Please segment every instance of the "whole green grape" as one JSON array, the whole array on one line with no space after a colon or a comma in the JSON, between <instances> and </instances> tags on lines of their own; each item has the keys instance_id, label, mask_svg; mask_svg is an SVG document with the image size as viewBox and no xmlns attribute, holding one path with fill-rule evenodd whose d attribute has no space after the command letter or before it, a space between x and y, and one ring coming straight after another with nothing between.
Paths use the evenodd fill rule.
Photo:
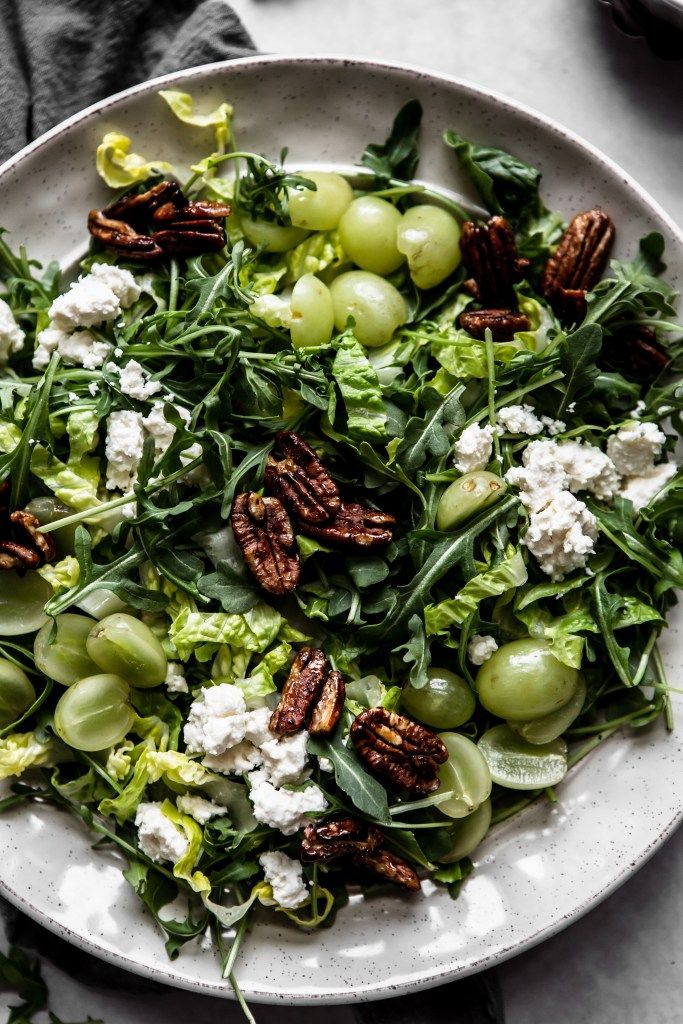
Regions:
<instances>
[{"instance_id":1,"label":"whole green grape","mask_svg":"<svg viewBox=\"0 0 683 1024\"><path fill-rule=\"evenodd\" d=\"M475 682L476 691L483 706L494 715L509 720L523 722L541 718L561 708L571 700L579 684L579 674L577 670L562 663L555 657L549 644L545 640L523 639L514 641L499 647L478 671Z\"/></svg>"},{"instance_id":2,"label":"whole green grape","mask_svg":"<svg viewBox=\"0 0 683 1024\"><path fill-rule=\"evenodd\" d=\"M461 262L460 239L460 227L454 217L442 208L429 205L418 205L408 209L398 225L397 238L397 247L407 258L410 276L419 289L430 289L440 284L453 273Z\"/></svg>"},{"instance_id":3,"label":"whole green grape","mask_svg":"<svg viewBox=\"0 0 683 1024\"><path fill-rule=\"evenodd\" d=\"M253 246L264 246L267 253L280 253L288 251L300 243L310 233L304 229L288 225L280 225L273 222L262 220L254 220L246 216L242 215L239 220L240 227L248 240Z\"/></svg>"},{"instance_id":4,"label":"whole green grape","mask_svg":"<svg viewBox=\"0 0 683 1024\"><path fill-rule=\"evenodd\" d=\"M115 613L102 619L91 628L86 643L88 655L101 670L118 675L137 688L152 688L164 681L167 669L167 660L160 642L145 623L126 613Z\"/></svg>"},{"instance_id":5,"label":"whole green grape","mask_svg":"<svg viewBox=\"0 0 683 1024\"><path fill-rule=\"evenodd\" d=\"M32 633L41 627L48 619L43 607L53 594L52 586L35 571L29 571L22 575L14 571L4 571L1 576L3 585L0 589L0 636L14 636Z\"/></svg>"},{"instance_id":6,"label":"whole green grape","mask_svg":"<svg viewBox=\"0 0 683 1024\"><path fill-rule=\"evenodd\" d=\"M348 181L337 172L317 171L306 171L301 174L316 184L317 190L289 188L288 193L288 201L291 224L296 227L312 231L327 231L336 228L344 212L353 201L353 191Z\"/></svg>"},{"instance_id":7,"label":"whole green grape","mask_svg":"<svg viewBox=\"0 0 683 1024\"><path fill-rule=\"evenodd\" d=\"M441 729L450 729L459 727L470 719L476 707L476 699L471 689L464 679L447 669L432 667L427 670L427 682L422 688L416 688L408 684L403 689L401 697L402 705L412 717L429 726Z\"/></svg>"},{"instance_id":8,"label":"whole green grape","mask_svg":"<svg viewBox=\"0 0 683 1024\"><path fill-rule=\"evenodd\" d=\"M292 343L296 348L326 344L330 341L334 326L334 311L331 293L327 286L312 274L305 274L295 284L292 293L290 305L291 311L291 323L290 328Z\"/></svg>"},{"instance_id":9,"label":"whole green grape","mask_svg":"<svg viewBox=\"0 0 683 1024\"><path fill-rule=\"evenodd\" d=\"M364 271L350 271L341 274L332 281L330 288L333 303L335 324L339 330L344 330L350 316L355 320L353 332L358 341L367 347L379 347L390 341L396 329L404 323L407 317L406 303L399 291L381 276Z\"/></svg>"},{"instance_id":10,"label":"whole green grape","mask_svg":"<svg viewBox=\"0 0 683 1024\"><path fill-rule=\"evenodd\" d=\"M86 644L88 636L96 621L88 616L69 613L64 613L49 621L40 629L34 640L34 658L37 668L47 676L65 686L71 686L80 679L98 673L99 667L88 655Z\"/></svg>"},{"instance_id":11,"label":"whole green grape","mask_svg":"<svg viewBox=\"0 0 683 1024\"><path fill-rule=\"evenodd\" d=\"M437 529L445 531L451 530L498 501L506 493L507 485L504 480L492 473L482 470L467 472L448 486L441 496L437 507L436 522Z\"/></svg>"},{"instance_id":12,"label":"whole green grape","mask_svg":"<svg viewBox=\"0 0 683 1024\"><path fill-rule=\"evenodd\" d=\"M33 686L25 672L18 666L6 659L0 659L0 728L4 728L12 723L18 718L34 703L36 696Z\"/></svg>"},{"instance_id":13,"label":"whole green grape","mask_svg":"<svg viewBox=\"0 0 683 1024\"><path fill-rule=\"evenodd\" d=\"M349 258L361 269L381 275L391 274L403 263L405 258L396 245L397 231L401 222L401 214L391 203L384 199L370 195L355 199L345 211L339 223L339 236L342 247Z\"/></svg>"},{"instance_id":14,"label":"whole green grape","mask_svg":"<svg viewBox=\"0 0 683 1024\"><path fill-rule=\"evenodd\" d=\"M470 856L483 840L489 831L492 815L492 805L490 799L486 799L479 807L466 817L459 820L449 828L449 838L451 842L451 847L449 851L438 858L439 863L454 863L465 857Z\"/></svg>"},{"instance_id":15,"label":"whole green grape","mask_svg":"<svg viewBox=\"0 0 683 1024\"><path fill-rule=\"evenodd\" d=\"M54 711L54 727L58 736L75 749L87 752L98 751L119 743L123 740L135 721L136 715L130 703L130 687L126 681L113 674L99 674L82 679L66 690L60 698Z\"/></svg>"},{"instance_id":16,"label":"whole green grape","mask_svg":"<svg viewBox=\"0 0 683 1024\"><path fill-rule=\"evenodd\" d=\"M453 791L453 796L438 805L439 811L453 818L463 818L475 811L490 795L492 785L491 774L485 758L475 743L461 734L450 732L445 732L438 734L449 752L449 758L439 769L440 788L441 792Z\"/></svg>"}]
</instances>

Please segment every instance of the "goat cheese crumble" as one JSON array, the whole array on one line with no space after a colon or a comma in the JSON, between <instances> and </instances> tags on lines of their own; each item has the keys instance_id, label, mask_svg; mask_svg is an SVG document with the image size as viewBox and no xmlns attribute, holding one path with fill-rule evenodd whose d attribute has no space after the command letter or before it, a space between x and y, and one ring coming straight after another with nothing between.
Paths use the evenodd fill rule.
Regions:
<instances>
[{"instance_id":1,"label":"goat cheese crumble","mask_svg":"<svg viewBox=\"0 0 683 1024\"><path fill-rule=\"evenodd\" d=\"M475 634L469 641L467 651L468 659L475 665L482 665L489 659L498 648L498 644L492 636Z\"/></svg>"},{"instance_id":2,"label":"goat cheese crumble","mask_svg":"<svg viewBox=\"0 0 683 1024\"><path fill-rule=\"evenodd\" d=\"M151 380L148 374L137 360L130 359L123 368L110 361L105 368L110 372L119 376L121 393L140 401L146 401L162 390L161 382Z\"/></svg>"},{"instance_id":3,"label":"goat cheese crumble","mask_svg":"<svg viewBox=\"0 0 683 1024\"><path fill-rule=\"evenodd\" d=\"M460 436L454 447L454 463L457 470L463 473L484 469L491 459L492 447L492 440L494 429L490 424L482 427L475 423L467 427Z\"/></svg>"},{"instance_id":4,"label":"goat cheese crumble","mask_svg":"<svg viewBox=\"0 0 683 1024\"><path fill-rule=\"evenodd\" d=\"M223 816L227 814L227 808L212 801L196 795L186 794L178 797L176 804L178 810L182 813L190 816L202 826L208 822L213 817Z\"/></svg>"},{"instance_id":5,"label":"goat cheese crumble","mask_svg":"<svg viewBox=\"0 0 683 1024\"><path fill-rule=\"evenodd\" d=\"M327 802L322 792L317 785L311 783L303 789L296 791L276 788L268 779L266 772L262 769L257 769L248 776L251 786L250 794L254 815L258 821L280 831L286 836L293 835L308 823L310 814L326 810Z\"/></svg>"},{"instance_id":6,"label":"goat cheese crumble","mask_svg":"<svg viewBox=\"0 0 683 1024\"><path fill-rule=\"evenodd\" d=\"M6 363L12 354L21 350L24 346L25 332L20 328L15 319L12 310L6 301L0 298L0 363Z\"/></svg>"},{"instance_id":7,"label":"goat cheese crumble","mask_svg":"<svg viewBox=\"0 0 683 1024\"><path fill-rule=\"evenodd\" d=\"M636 512L650 505L656 496L677 471L677 465L673 462L665 462L653 466L641 475L624 479L619 493L625 498L631 501Z\"/></svg>"},{"instance_id":8,"label":"goat cheese crumble","mask_svg":"<svg viewBox=\"0 0 683 1024\"><path fill-rule=\"evenodd\" d=\"M107 462L106 471L106 487L110 490L130 491L135 481L142 454L145 436L143 418L139 413L128 410L118 410L110 414L107 421L107 432L105 452Z\"/></svg>"},{"instance_id":9,"label":"goat cheese crumble","mask_svg":"<svg viewBox=\"0 0 683 1024\"><path fill-rule=\"evenodd\" d=\"M593 553L598 535L597 521L588 508L567 489L559 493L543 508L531 514L528 528L522 542L536 558L542 570L555 580L560 582L572 569L585 567L589 555Z\"/></svg>"},{"instance_id":10,"label":"goat cheese crumble","mask_svg":"<svg viewBox=\"0 0 683 1024\"><path fill-rule=\"evenodd\" d=\"M543 423L536 415L531 405L525 404L523 405L514 405L502 408L497 413L498 422L508 433L517 434L536 435L541 433L543 429Z\"/></svg>"},{"instance_id":11,"label":"goat cheese crumble","mask_svg":"<svg viewBox=\"0 0 683 1024\"><path fill-rule=\"evenodd\" d=\"M184 856L187 851L189 843L185 835L162 811L162 804L158 802L143 802L138 806L135 819L135 824L138 831L138 845L142 852L152 860L158 863L168 861L175 863Z\"/></svg>"},{"instance_id":12,"label":"goat cheese crumble","mask_svg":"<svg viewBox=\"0 0 683 1024\"><path fill-rule=\"evenodd\" d=\"M309 896L308 889L304 880L301 864L281 851L260 854L259 863L263 869L266 882L271 886L273 897L280 906L291 909L298 907L307 901Z\"/></svg>"},{"instance_id":13,"label":"goat cheese crumble","mask_svg":"<svg viewBox=\"0 0 683 1024\"><path fill-rule=\"evenodd\" d=\"M173 693L187 693L189 688L185 676L183 666L177 662L168 662L165 680L165 685L168 692Z\"/></svg>"},{"instance_id":14,"label":"goat cheese crumble","mask_svg":"<svg viewBox=\"0 0 683 1024\"><path fill-rule=\"evenodd\" d=\"M659 457L666 439L665 435L657 425L651 422L634 422L625 425L607 440L607 452L619 474L624 477L640 476L652 468L655 458Z\"/></svg>"}]
</instances>

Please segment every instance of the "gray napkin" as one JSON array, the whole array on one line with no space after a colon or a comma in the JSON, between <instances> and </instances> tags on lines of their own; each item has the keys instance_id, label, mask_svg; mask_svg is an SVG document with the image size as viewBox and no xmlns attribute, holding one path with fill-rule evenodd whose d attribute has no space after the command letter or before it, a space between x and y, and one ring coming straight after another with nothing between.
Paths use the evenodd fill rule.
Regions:
<instances>
[{"instance_id":1,"label":"gray napkin","mask_svg":"<svg viewBox=\"0 0 683 1024\"><path fill-rule=\"evenodd\" d=\"M249 55L254 52L253 43L233 10L221 0L15 0L0 0L0 163L55 124L97 100L154 76L219 60Z\"/></svg>"}]
</instances>

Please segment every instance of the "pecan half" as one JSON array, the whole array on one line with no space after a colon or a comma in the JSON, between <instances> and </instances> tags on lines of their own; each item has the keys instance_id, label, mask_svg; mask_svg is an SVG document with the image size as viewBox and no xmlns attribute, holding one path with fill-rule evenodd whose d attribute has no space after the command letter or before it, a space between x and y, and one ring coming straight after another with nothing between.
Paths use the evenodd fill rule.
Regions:
<instances>
[{"instance_id":1,"label":"pecan half","mask_svg":"<svg viewBox=\"0 0 683 1024\"><path fill-rule=\"evenodd\" d=\"M141 193L129 192L111 204L103 211L105 216L126 221L131 224L138 222L146 222L160 207L171 207L177 211L186 206L188 202L179 185L174 180L164 180Z\"/></svg>"},{"instance_id":2,"label":"pecan half","mask_svg":"<svg viewBox=\"0 0 683 1024\"><path fill-rule=\"evenodd\" d=\"M384 546L391 542L396 521L392 515L362 506L356 503L344 503L332 521L321 525L305 522L299 522L301 533L330 545L346 549L371 549Z\"/></svg>"},{"instance_id":3,"label":"pecan half","mask_svg":"<svg viewBox=\"0 0 683 1024\"><path fill-rule=\"evenodd\" d=\"M344 706L345 696L345 685L343 677L338 671L334 670L329 673L324 681L318 697L313 707L308 723L308 730L311 735L329 735L334 731L339 721Z\"/></svg>"},{"instance_id":4,"label":"pecan half","mask_svg":"<svg viewBox=\"0 0 683 1024\"><path fill-rule=\"evenodd\" d=\"M601 357L610 368L620 370L627 378L651 380L660 374L668 365L670 361L669 353L657 340L655 331L645 325L634 323L622 328L610 336L604 337Z\"/></svg>"},{"instance_id":5,"label":"pecan half","mask_svg":"<svg viewBox=\"0 0 683 1024\"><path fill-rule=\"evenodd\" d=\"M601 210L594 209L576 214L561 239L555 252L548 260L540 282L541 291L559 317L568 322L579 322L586 314L585 294L597 284L605 268L615 232L611 218Z\"/></svg>"},{"instance_id":6,"label":"pecan half","mask_svg":"<svg viewBox=\"0 0 683 1024\"><path fill-rule=\"evenodd\" d=\"M265 483L297 517L300 522L318 524L327 522L334 517L341 507L341 500L337 486L314 450L297 434L290 432L280 432L275 439L284 458L280 460L270 456L265 471Z\"/></svg>"},{"instance_id":7,"label":"pecan half","mask_svg":"<svg viewBox=\"0 0 683 1024\"><path fill-rule=\"evenodd\" d=\"M524 314L510 310L498 309L483 309L481 310L466 310L458 317L458 325L469 333L473 337L483 341L487 329L491 330L493 340L499 342L511 340L516 332L528 330L530 326L529 318Z\"/></svg>"},{"instance_id":8,"label":"pecan half","mask_svg":"<svg viewBox=\"0 0 683 1024\"><path fill-rule=\"evenodd\" d=\"M378 828L370 824L359 821L349 816L345 816L308 824L305 828L300 850L300 859L304 862L321 862L326 863L359 854L377 851L382 845L384 837Z\"/></svg>"},{"instance_id":9,"label":"pecan half","mask_svg":"<svg viewBox=\"0 0 683 1024\"><path fill-rule=\"evenodd\" d=\"M163 251L149 235L139 234L133 227L121 220L113 219L96 210L91 210L88 217L88 229L91 235L99 240L105 246L133 259L143 261L157 259L163 255Z\"/></svg>"},{"instance_id":10,"label":"pecan half","mask_svg":"<svg viewBox=\"0 0 683 1024\"><path fill-rule=\"evenodd\" d=\"M276 498L262 497L253 492L245 492L234 497L231 512L231 523L235 537L242 550L246 563L259 585L270 594L280 596L293 592L299 581L300 565L295 538L287 512Z\"/></svg>"},{"instance_id":11,"label":"pecan half","mask_svg":"<svg viewBox=\"0 0 683 1024\"><path fill-rule=\"evenodd\" d=\"M496 216L483 225L468 221L463 225L460 244L464 266L472 277L467 287L486 309L517 310L517 300L513 285L521 280L528 265L528 261L518 256L514 233L508 221L504 217Z\"/></svg>"},{"instance_id":12,"label":"pecan half","mask_svg":"<svg viewBox=\"0 0 683 1024\"><path fill-rule=\"evenodd\" d=\"M21 569L34 569L53 560L57 554L56 544L51 534L41 534L39 520L32 514L24 510L16 510L10 514L6 508L1 511L0 530L0 570ZM0 501L6 500L9 493L9 483L5 482L0 487Z\"/></svg>"},{"instance_id":13,"label":"pecan half","mask_svg":"<svg viewBox=\"0 0 683 1024\"><path fill-rule=\"evenodd\" d=\"M165 203L154 211L153 220L155 224L166 224L170 222L178 223L183 221L208 219L213 221L227 218L231 213L231 207L226 204L203 201L186 201L185 205L180 209L172 202Z\"/></svg>"},{"instance_id":14,"label":"pecan half","mask_svg":"<svg viewBox=\"0 0 683 1024\"><path fill-rule=\"evenodd\" d=\"M327 671L327 659L322 651L308 646L301 648L292 664L289 675L282 691L279 703L270 720L270 730L280 734L292 734L303 728L314 704L320 694Z\"/></svg>"},{"instance_id":15,"label":"pecan half","mask_svg":"<svg viewBox=\"0 0 683 1024\"><path fill-rule=\"evenodd\" d=\"M410 891L418 891L420 887L420 880L414 868L406 861L397 854L386 848L375 851L365 852L356 854L352 859L352 863L359 868L376 876L383 881L387 881Z\"/></svg>"},{"instance_id":16,"label":"pecan half","mask_svg":"<svg viewBox=\"0 0 683 1024\"><path fill-rule=\"evenodd\" d=\"M448 751L442 741L434 733L406 717L377 706L364 711L356 717L351 727L351 737L359 757L374 774L388 779L397 786L416 794L426 795L439 788L438 767L448 759Z\"/></svg>"},{"instance_id":17,"label":"pecan half","mask_svg":"<svg viewBox=\"0 0 683 1024\"><path fill-rule=\"evenodd\" d=\"M222 250L226 240L224 229L216 223L210 220L179 222L152 233L152 240L165 253L171 255L198 255L205 252Z\"/></svg>"}]
</instances>

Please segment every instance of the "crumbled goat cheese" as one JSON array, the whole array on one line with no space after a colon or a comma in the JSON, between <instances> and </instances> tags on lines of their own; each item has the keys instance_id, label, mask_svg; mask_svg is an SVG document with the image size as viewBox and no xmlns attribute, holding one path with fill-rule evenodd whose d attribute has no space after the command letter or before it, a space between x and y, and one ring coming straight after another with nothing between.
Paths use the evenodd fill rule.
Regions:
<instances>
[{"instance_id":1,"label":"crumbled goat cheese","mask_svg":"<svg viewBox=\"0 0 683 1024\"><path fill-rule=\"evenodd\" d=\"M22 349L24 345L25 335L24 331L20 328L15 319L12 311L6 300L0 299L0 363L6 363L12 354Z\"/></svg>"},{"instance_id":2,"label":"crumbled goat cheese","mask_svg":"<svg viewBox=\"0 0 683 1024\"><path fill-rule=\"evenodd\" d=\"M231 748L217 755L205 755L202 759L202 764L206 767L223 774L242 775L261 765L263 760L260 750L249 741L243 740Z\"/></svg>"},{"instance_id":3,"label":"crumbled goat cheese","mask_svg":"<svg viewBox=\"0 0 683 1024\"><path fill-rule=\"evenodd\" d=\"M653 466L644 474L624 479L620 492L623 497L631 501L636 512L650 504L658 493L677 471L677 465L673 462L666 462Z\"/></svg>"},{"instance_id":4,"label":"crumbled goat cheese","mask_svg":"<svg viewBox=\"0 0 683 1024\"><path fill-rule=\"evenodd\" d=\"M149 435L154 439L155 447L155 456L158 460L165 453L172 442L175 434L175 426L166 419L164 413L164 403L156 400L150 412L144 419L144 426ZM191 416L183 407L175 407L179 415L188 424Z\"/></svg>"},{"instance_id":5,"label":"crumbled goat cheese","mask_svg":"<svg viewBox=\"0 0 683 1024\"><path fill-rule=\"evenodd\" d=\"M633 410L628 414L635 419L640 419L643 413L646 409L646 405L645 400L639 399L636 404Z\"/></svg>"},{"instance_id":6,"label":"crumbled goat cheese","mask_svg":"<svg viewBox=\"0 0 683 1024\"><path fill-rule=\"evenodd\" d=\"M492 440L494 429L490 424L482 427L475 423L465 429L456 443L454 449L454 462L456 469L463 473L484 469L490 460L492 451Z\"/></svg>"},{"instance_id":7,"label":"crumbled goat cheese","mask_svg":"<svg viewBox=\"0 0 683 1024\"><path fill-rule=\"evenodd\" d=\"M661 453L666 437L656 424L651 422L635 422L626 425L608 439L607 446L607 453L612 460L618 473L624 477L639 476L646 473L652 468L654 461Z\"/></svg>"},{"instance_id":8,"label":"crumbled goat cheese","mask_svg":"<svg viewBox=\"0 0 683 1024\"><path fill-rule=\"evenodd\" d=\"M121 302L113 290L102 280L92 275L88 274L72 284L67 292L57 297L48 311L53 326L65 331L71 331L78 327L89 328L115 319L121 310Z\"/></svg>"},{"instance_id":9,"label":"crumbled goat cheese","mask_svg":"<svg viewBox=\"0 0 683 1024\"><path fill-rule=\"evenodd\" d=\"M549 416L543 415L540 420L550 436L554 436L565 431L566 429L566 424L564 421L555 419Z\"/></svg>"},{"instance_id":10,"label":"crumbled goat cheese","mask_svg":"<svg viewBox=\"0 0 683 1024\"><path fill-rule=\"evenodd\" d=\"M212 801L196 795L186 794L178 797L176 803L178 810L182 813L190 816L201 825L205 824L213 817L222 816L227 814L227 808Z\"/></svg>"},{"instance_id":11,"label":"crumbled goat cheese","mask_svg":"<svg viewBox=\"0 0 683 1024\"><path fill-rule=\"evenodd\" d=\"M492 636L475 634L468 643L467 652L468 657L471 662L476 665L481 665L489 659L498 648L498 644Z\"/></svg>"},{"instance_id":12,"label":"crumbled goat cheese","mask_svg":"<svg viewBox=\"0 0 683 1024\"><path fill-rule=\"evenodd\" d=\"M251 784L250 799L252 803L254 815L258 821L280 831L286 836L295 834L309 822L308 813L320 812L326 809L327 803L321 790L314 784L310 784L304 790L296 791L275 788L268 779L264 770L258 769L250 774L249 779Z\"/></svg>"},{"instance_id":13,"label":"crumbled goat cheese","mask_svg":"<svg viewBox=\"0 0 683 1024\"><path fill-rule=\"evenodd\" d=\"M330 773L334 771L334 767L333 762L329 759L322 756L318 756L318 765L321 771L325 772Z\"/></svg>"},{"instance_id":14,"label":"crumbled goat cheese","mask_svg":"<svg viewBox=\"0 0 683 1024\"><path fill-rule=\"evenodd\" d=\"M147 401L163 387L159 381L150 380L149 375L138 361L132 359L123 368L110 361L105 368L110 372L119 376L121 392L130 397L140 401Z\"/></svg>"},{"instance_id":15,"label":"crumbled goat cheese","mask_svg":"<svg viewBox=\"0 0 683 1024\"><path fill-rule=\"evenodd\" d=\"M90 394L94 397L98 394L100 389L98 383L92 380L88 385L88 390Z\"/></svg>"},{"instance_id":16,"label":"crumbled goat cheese","mask_svg":"<svg viewBox=\"0 0 683 1024\"><path fill-rule=\"evenodd\" d=\"M561 581L566 574L576 568L585 567L588 557L594 550L598 534L597 521L584 504L565 489L559 493L542 509L531 512L529 526L522 541L538 561L542 570L556 580Z\"/></svg>"},{"instance_id":17,"label":"crumbled goat cheese","mask_svg":"<svg viewBox=\"0 0 683 1024\"><path fill-rule=\"evenodd\" d=\"M184 856L188 848L188 841L184 834L161 810L161 803L155 802L148 802L139 804L136 814L135 823L138 830L138 844L140 849L144 854L155 862L170 861L175 863Z\"/></svg>"},{"instance_id":18,"label":"crumbled goat cheese","mask_svg":"<svg viewBox=\"0 0 683 1024\"><path fill-rule=\"evenodd\" d=\"M97 341L88 330L78 330L71 333L51 325L37 335L37 342L32 361L34 368L43 369L47 366L54 351L58 351L66 365L80 365L88 369L97 369L102 365L110 350L110 346L103 342Z\"/></svg>"},{"instance_id":19,"label":"crumbled goat cheese","mask_svg":"<svg viewBox=\"0 0 683 1024\"><path fill-rule=\"evenodd\" d=\"M108 264L94 263L90 271L90 276L107 286L115 295L123 308L130 306L140 297L141 289L130 271Z\"/></svg>"},{"instance_id":20,"label":"crumbled goat cheese","mask_svg":"<svg viewBox=\"0 0 683 1024\"><path fill-rule=\"evenodd\" d=\"M205 688L191 705L187 722L184 728L184 738L188 752L215 755L220 754L244 740L246 725L246 703L241 689L233 684L225 683Z\"/></svg>"},{"instance_id":21,"label":"crumbled goat cheese","mask_svg":"<svg viewBox=\"0 0 683 1024\"><path fill-rule=\"evenodd\" d=\"M264 872L265 879L272 889L273 897L280 906L293 909L300 906L307 901L309 894L303 875L301 863L281 852L271 852L260 855L259 861Z\"/></svg>"},{"instance_id":22,"label":"crumbled goat cheese","mask_svg":"<svg viewBox=\"0 0 683 1024\"><path fill-rule=\"evenodd\" d=\"M107 461L106 474L106 487L110 490L119 489L125 492L129 491L135 481L138 467L142 454L144 440L143 419L140 414L129 410L120 410L111 413L108 418L105 451Z\"/></svg>"},{"instance_id":23,"label":"crumbled goat cheese","mask_svg":"<svg viewBox=\"0 0 683 1024\"><path fill-rule=\"evenodd\" d=\"M529 443L522 454L523 467L511 468L506 475L506 480L518 488L520 500L531 513L540 510L560 492L568 488L569 480L568 474L558 460L557 454L558 446L555 442L547 440L537 440Z\"/></svg>"},{"instance_id":24,"label":"crumbled goat cheese","mask_svg":"<svg viewBox=\"0 0 683 1024\"><path fill-rule=\"evenodd\" d=\"M282 737L274 736L259 745L263 761L263 767L271 783L276 787L300 781L303 772L307 763L307 755L306 746L309 734L305 730L293 735Z\"/></svg>"},{"instance_id":25,"label":"crumbled goat cheese","mask_svg":"<svg viewBox=\"0 0 683 1024\"><path fill-rule=\"evenodd\" d=\"M532 405L524 405L514 405L500 409L497 415L498 421L507 432L514 434L536 435L542 432L544 423L535 415Z\"/></svg>"},{"instance_id":26,"label":"crumbled goat cheese","mask_svg":"<svg viewBox=\"0 0 683 1024\"><path fill-rule=\"evenodd\" d=\"M182 665L177 662L168 662L165 680L166 688L168 692L175 693L179 692L184 693L190 692L189 690Z\"/></svg>"},{"instance_id":27,"label":"crumbled goat cheese","mask_svg":"<svg viewBox=\"0 0 683 1024\"><path fill-rule=\"evenodd\" d=\"M619 476L610 457L595 446L575 441L567 441L556 446L557 457L568 476L568 489L574 493L581 491L589 491L601 500L608 501L614 497L619 485Z\"/></svg>"}]
</instances>

